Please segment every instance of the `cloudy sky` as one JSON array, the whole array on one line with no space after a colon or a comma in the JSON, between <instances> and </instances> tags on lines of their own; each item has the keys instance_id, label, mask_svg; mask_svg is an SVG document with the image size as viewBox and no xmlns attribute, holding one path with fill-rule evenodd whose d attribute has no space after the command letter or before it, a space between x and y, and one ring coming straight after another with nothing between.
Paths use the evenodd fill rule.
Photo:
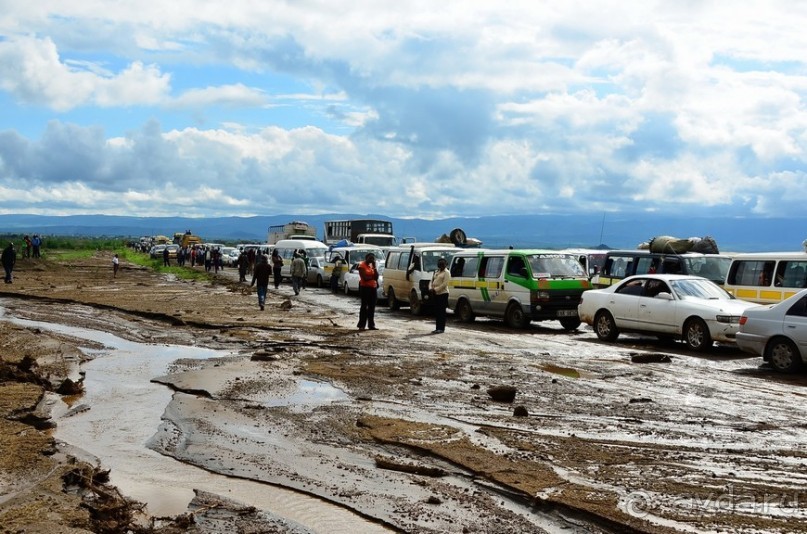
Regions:
<instances>
[{"instance_id":1,"label":"cloudy sky","mask_svg":"<svg viewBox=\"0 0 807 534\"><path fill-rule=\"evenodd\" d=\"M803 217L807 186L807 3L780 0L710 1L480 1L256 0L202 1L0 0L0 213L157 215L200 216L349 213L428 218L507 214L650 211L666 213Z\"/></svg>"}]
</instances>

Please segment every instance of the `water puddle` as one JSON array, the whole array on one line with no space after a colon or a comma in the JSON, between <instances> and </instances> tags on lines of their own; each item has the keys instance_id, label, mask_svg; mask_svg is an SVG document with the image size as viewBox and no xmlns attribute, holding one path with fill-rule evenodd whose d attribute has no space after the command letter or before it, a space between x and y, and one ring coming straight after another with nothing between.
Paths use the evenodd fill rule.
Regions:
<instances>
[{"instance_id":1,"label":"water puddle","mask_svg":"<svg viewBox=\"0 0 807 534\"><path fill-rule=\"evenodd\" d=\"M111 482L126 495L147 504L150 515L165 516L185 513L195 488L223 496L295 522L316 532L389 532L389 530L345 509L306 495L267 484L215 474L152 451L145 445L160 426L162 416L174 393L167 387L150 380L165 373L176 359L205 359L229 356L233 353L196 347L142 344L128 341L105 332L13 318L5 316L3 318L21 326L43 329L103 344L108 350L86 352L95 359L83 364L85 395L78 401L91 409L68 415L69 407L59 401L52 414L57 423L55 438L85 451L99 459L103 467L111 469ZM344 393L328 384L301 379L296 390L287 396L270 401L274 405L319 404L346 398Z\"/></svg>"}]
</instances>

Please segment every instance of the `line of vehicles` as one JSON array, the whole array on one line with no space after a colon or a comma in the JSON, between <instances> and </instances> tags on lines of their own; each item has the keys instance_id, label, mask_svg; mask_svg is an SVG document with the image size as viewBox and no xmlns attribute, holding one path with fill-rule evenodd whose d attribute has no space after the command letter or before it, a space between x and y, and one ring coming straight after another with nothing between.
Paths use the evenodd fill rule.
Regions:
<instances>
[{"instance_id":1,"label":"line of vehicles","mask_svg":"<svg viewBox=\"0 0 807 534\"><path fill-rule=\"evenodd\" d=\"M599 339L613 342L623 331L650 334L663 339L681 339L691 350L706 351L716 342L737 344L740 349L760 355L777 370L792 371L807 363L807 265L807 250L800 252L727 254L677 251L572 249L558 250L532 249L487 249L457 229L440 242L397 241L389 221L367 220L326 221L323 241L316 240L316 231L301 220L269 228L269 244L241 245L231 251L234 264L240 251L252 246L265 255L276 249L284 260L283 277L289 277L291 260L296 251L304 250L309 262L308 282L321 288L330 285L337 257L345 264L336 286L347 294L358 290L357 264L371 251L376 257L381 274L378 297L394 311L407 306L414 315L426 314L431 304L428 286L440 258L446 259L451 275L449 306L458 320L469 323L482 316L501 320L513 328L523 328L535 321L557 320L565 330L574 330L584 322L592 326ZM758 331L762 324L770 331L766 336Z\"/></svg>"}]
</instances>

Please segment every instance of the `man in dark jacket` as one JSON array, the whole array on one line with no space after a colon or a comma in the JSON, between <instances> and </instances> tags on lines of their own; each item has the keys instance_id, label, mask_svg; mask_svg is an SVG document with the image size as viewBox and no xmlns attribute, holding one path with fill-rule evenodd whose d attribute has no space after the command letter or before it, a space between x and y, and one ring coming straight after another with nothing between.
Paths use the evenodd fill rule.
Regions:
<instances>
[{"instance_id":1,"label":"man in dark jacket","mask_svg":"<svg viewBox=\"0 0 807 534\"><path fill-rule=\"evenodd\" d=\"M16 250L12 241L3 251L0 257L0 264L1 262L5 272L5 283L12 283L12 271L16 262Z\"/></svg>"},{"instance_id":2,"label":"man in dark jacket","mask_svg":"<svg viewBox=\"0 0 807 534\"><path fill-rule=\"evenodd\" d=\"M257 293L260 310L264 310L266 296L268 288L270 275L272 271L266 256L261 254L257 258L256 265L253 271L253 277L250 285L252 286L257 284Z\"/></svg>"}]
</instances>

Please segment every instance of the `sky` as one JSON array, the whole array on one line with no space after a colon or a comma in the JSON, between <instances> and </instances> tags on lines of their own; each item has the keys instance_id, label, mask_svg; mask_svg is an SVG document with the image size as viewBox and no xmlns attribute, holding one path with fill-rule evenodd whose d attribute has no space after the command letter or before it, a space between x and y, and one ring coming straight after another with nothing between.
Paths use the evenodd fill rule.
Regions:
<instances>
[{"instance_id":1,"label":"sky","mask_svg":"<svg viewBox=\"0 0 807 534\"><path fill-rule=\"evenodd\" d=\"M511 214L644 213L764 217L803 217L807 188L807 3L778 0L710 1L480 1L256 0L202 1L0 0L0 213L213 217L289 214L355 213L431 219Z\"/></svg>"}]
</instances>

